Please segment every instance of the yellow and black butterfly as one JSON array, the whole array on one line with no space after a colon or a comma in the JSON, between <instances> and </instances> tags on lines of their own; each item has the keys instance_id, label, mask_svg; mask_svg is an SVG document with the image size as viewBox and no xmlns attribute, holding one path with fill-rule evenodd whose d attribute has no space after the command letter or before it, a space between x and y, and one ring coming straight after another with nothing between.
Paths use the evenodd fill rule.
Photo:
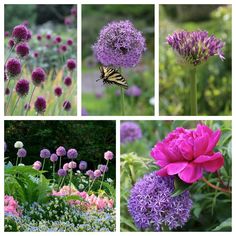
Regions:
<instances>
[{"instance_id":1,"label":"yellow and black butterfly","mask_svg":"<svg viewBox=\"0 0 236 236\"><path fill-rule=\"evenodd\" d=\"M102 79L103 80L103 84L114 84L119 86L127 90L128 86L126 79L119 73L117 69L115 69L108 67L100 66L99 68L101 73L100 77L101 78L95 81L97 81Z\"/></svg>"}]
</instances>

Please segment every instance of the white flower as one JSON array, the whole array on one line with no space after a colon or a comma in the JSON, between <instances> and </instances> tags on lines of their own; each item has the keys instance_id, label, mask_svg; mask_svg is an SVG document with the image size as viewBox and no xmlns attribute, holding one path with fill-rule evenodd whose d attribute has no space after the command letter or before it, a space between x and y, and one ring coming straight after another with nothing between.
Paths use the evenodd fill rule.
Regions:
<instances>
[{"instance_id":1,"label":"white flower","mask_svg":"<svg viewBox=\"0 0 236 236\"><path fill-rule=\"evenodd\" d=\"M110 183L114 182L113 181L111 178L107 178L107 182Z\"/></svg>"},{"instance_id":2,"label":"white flower","mask_svg":"<svg viewBox=\"0 0 236 236\"><path fill-rule=\"evenodd\" d=\"M153 97L149 99L149 104L153 106L155 105L155 98Z\"/></svg>"},{"instance_id":3,"label":"white flower","mask_svg":"<svg viewBox=\"0 0 236 236\"><path fill-rule=\"evenodd\" d=\"M79 184L78 188L81 190L84 189L84 185L83 184Z\"/></svg>"},{"instance_id":4,"label":"white flower","mask_svg":"<svg viewBox=\"0 0 236 236\"><path fill-rule=\"evenodd\" d=\"M20 149L21 147L22 149L24 145L23 144L21 141L16 141L14 145L14 147Z\"/></svg>"},{"instance_id":5,"label":"white flower","mask_svg":"<svg viewBox=\"0 0 236 236\"><path fill-rule=\"evenodd\" d=\"M19 164L17 165L19 166L26 166L22 163L21 163Z\"/></svg>"}]
</instances>

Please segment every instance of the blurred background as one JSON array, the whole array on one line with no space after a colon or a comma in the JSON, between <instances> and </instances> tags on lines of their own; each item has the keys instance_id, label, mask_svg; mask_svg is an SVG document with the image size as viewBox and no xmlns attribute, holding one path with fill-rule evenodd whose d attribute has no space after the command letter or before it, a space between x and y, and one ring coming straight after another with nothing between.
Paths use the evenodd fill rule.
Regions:
<instances>
[{"instance_id":1,"label":"blurred background","mask_svg":"<svg viewBox=\"0 0 236 236\"><path fill-rule=\"evenodd\" d=\"M138 91L125 96L125 115L154 115L154 108L153 104L154 96L154 5L111 5L82 5L82 106L88 115L120 115L120 89L116 86L111 86L107 87L96 81L100 76L99 66L98 65L92 51L92 46L96 43L100 30L107 24L112 21L121 20L129 20L134 24L135 28L142 32L144 37L146 38L147 49L142 58L140 63L134 68L130 69L122 69L122 74L127 80L129 87L135 86L132 91Z\"/></svg>"},{"instance_id":2,"label":"blurred background","mask_svg":"<svg viewBox=\"0 0 236 236\"><path fill-rule=\"evenodd\" d=\"M170 34L177 30L185 30L190 31L203 30L207 30L211 36L212 33L218 38L225 42L225 46L223 50L226 59L222 61L216 56L212 57L205 63L199 66L197 70L198 104L199 115L231 115L231 91L232 87L231 74L231 67L232 57L231 53L232 37L232 12L231 5L161 5L160 8L159 51L159 77L160 115L190 115L189 98L189 76L183 66L177 64L176 56L173 50L166 42L166 37Z\"/></svg>"}]
</instances>

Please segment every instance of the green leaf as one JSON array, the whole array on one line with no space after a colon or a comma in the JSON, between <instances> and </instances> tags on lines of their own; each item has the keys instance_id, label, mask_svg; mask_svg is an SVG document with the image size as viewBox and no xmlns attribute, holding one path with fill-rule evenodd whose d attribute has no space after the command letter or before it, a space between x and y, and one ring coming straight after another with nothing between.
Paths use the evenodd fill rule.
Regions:
<instances>
[{"instance_id":1,"label":"green leaf","mask_svg":"<svg viewBox=\"0 0 236 236\"><path fill-rule=\"evenodd\" d=\"M180 179L177 177L175 177L174 182L175 189L172 195L172 197L175 197L181 194L191 186L191 185L184 182Z\"/></svg>"},{"instance_id":2,"label":"green leaf","mask_svg":"<svg viewBox=\"0 0 236 236\"><path fill-rule=\"evenodd\" d=\"M74 200L78 200L82 202L83 200L83 202L87 202L85 199L77 195L72 195L68 196L64 196L60 197L57 198L62 198L67 201Z\"/></svg>"},{"instance_id":3,"label":"green leaf","mask_svg":"<svg viewBox=\"0 0 236 236\"><path fill-rule=\"evenodd\" d=\"M231 231L232 229L232 225L231 227L232 223L232 219L230 218L228 218L215 228L214 227L213 231Z\"/></svg>"}]
</instances>

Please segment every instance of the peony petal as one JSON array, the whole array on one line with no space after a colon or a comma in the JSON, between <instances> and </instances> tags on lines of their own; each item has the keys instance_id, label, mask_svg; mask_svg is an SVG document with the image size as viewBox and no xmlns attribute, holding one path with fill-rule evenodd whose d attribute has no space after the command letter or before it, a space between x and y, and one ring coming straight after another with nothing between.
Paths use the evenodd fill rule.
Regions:
<instances>
[{"instance_id":1,"label":"peony petal","mask_svg":"<svg viewBox=\"0 0 236 236\"><path fill-rule=\"evenodd\" d=\"M201 166L197 165L193 163L189 163L184 169L184 170L179 173L178 175L180 179L187 183L193 183L202 178L202 170Z\"/></svg>"},{"instance_id":2,"label":"peony petal","mask_svg":"<svg viewBox=\"0 0 236 236\"><path fill-rule=\"evenodd\" d=\"M199 156L200 155L205 154L206 151L208 146L209 135L208 134L204 134L203 136L198 137L194 139L194 156L195 158Z\"/></svg>"},{"instance_id":3,"label":"peony petal","mask_svg":"<svg viewBox=\"0 0 236 236\"><path fill-rule=\"evenodd\" d=\"M157 175L162 176L168 176L166 168L165 167L161 169L156 172Z\"/></svg>"},{"instance_id":4,"label":"peony petal","mask_svg":"<svg viewBox=\"0 0 236 236\"><path fill-rule=\"evenodd\" d=\"M168 175L174 175L180 173L188 164L188 162L178 162L174 163L171 163L169 164L165 167L167 170Z\"/></svg>"},{"instance_id":5,"label":"peony petal","mask_svg":"<svg viewBox=\"0 0 236 236\"><path fill-rule=\"evenodd\" d=\"M211 137L209 138L209 142L206 152L206 154L213 151L214 147L215 147L219 140L221 135L221 132L222 131L218 130L217 131L213 133Z\"/></svg>"},{"instance_id":6,"label":"peony petal","mask_svg":"<svg viewBox=\"0 0 236 236\"><path fill-rule=\"evenodd\" d=\"M179 149L181 153L184 158L184 159L188 160L192 160L193 158L193 149L192 145L191 145L187 142L184 141L179 145Z\"/></svg>"}]
</instances>

